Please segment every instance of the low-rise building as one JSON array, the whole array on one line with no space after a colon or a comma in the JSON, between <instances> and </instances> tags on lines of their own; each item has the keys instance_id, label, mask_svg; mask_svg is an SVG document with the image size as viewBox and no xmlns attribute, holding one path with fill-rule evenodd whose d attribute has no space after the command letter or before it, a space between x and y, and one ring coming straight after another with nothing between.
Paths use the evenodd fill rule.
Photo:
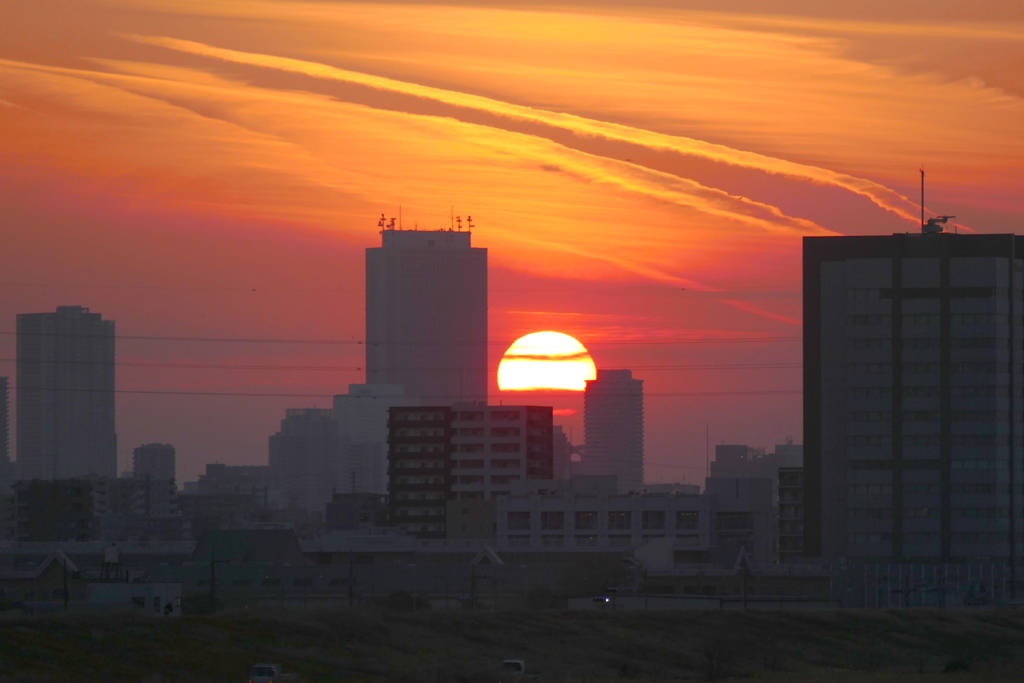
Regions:
<instances>
[{"instance_id":1,"label":"low-rise building","mask_svg":"<svg viewBox=\"0 0 1024 683\"><path fill-rule=\"evenodd\" d=\"M93 482L85 479L49 480L25 480L17 482L14 487L15 501L16 537L18 541L52 542L67 541L86 541L92 538L94 530L93 497Z\"/></svg>"},{"instance_id":2,"label":"low-rise building","mask_svg":"<svg viewBox=\"0 0 1024 683\"><path fill-rule=\"evenodd\" d=\"M751 561L765 563L775 561L775 522L772 504L771 480L747 478L708 479L706 493L699 495L622 494L618 495L583 495L568 493L549 495L515 495L498 498L496 504L496 547L554 551L597 552L635 549L653 541L667 539L671 542L676 564L712 562L715 550L734 551L742 546Z\"/></svg>"}]
</instances>

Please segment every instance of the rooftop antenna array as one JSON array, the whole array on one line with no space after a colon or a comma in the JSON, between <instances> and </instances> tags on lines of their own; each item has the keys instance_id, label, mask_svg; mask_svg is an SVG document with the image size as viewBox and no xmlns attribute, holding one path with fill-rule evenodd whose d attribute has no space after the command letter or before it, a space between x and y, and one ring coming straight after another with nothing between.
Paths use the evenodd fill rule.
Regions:
<instances>
[{"instance_id":1,"label":"rooftop antenna array","mask_svg":"<svg viewBox=\"0 0 1024 683\"><path fill-rule=\"evenodd\" d=\"M920 170L921 184L921 200L920 204L921 218L921 231L925 234L939 234L943 232L946 224L949 220L956 217L949 215L938 216L925 220L925 205L924 201L925 195L925 172L922 165Z\"/></svg>"}]
</instances>

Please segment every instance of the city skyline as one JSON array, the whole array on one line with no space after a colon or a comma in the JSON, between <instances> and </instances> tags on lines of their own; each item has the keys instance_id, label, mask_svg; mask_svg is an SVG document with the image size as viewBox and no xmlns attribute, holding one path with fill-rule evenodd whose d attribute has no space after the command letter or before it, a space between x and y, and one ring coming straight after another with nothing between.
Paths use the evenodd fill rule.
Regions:
<instances>
[{"instance_id":1,"label":"city skyline","mask_svg":"<svg viewBox=\"0 0 1024 683\"><path fill-rule=\"evenodd\" d=\"M66 11L43 1L12 14L10 40L0 47L0 157L5 162L0 197L10 258L0 292L0 375L13 377L15 315L83 305L119 322L119 471L143 442L174 443L182 480L195 480L205 462L259 464L286 408L331 407L331 397L364 380L363 250L377 242L381 212L410 228L455 228L474 216L474 245L489 249L489 401L549 401L497 392L493 374L502 350L527 333L553 329L581 340L600 368L629 368L645 380L646 472L650 481L700 481L708 441L768 445L802 433L800 362L800 236L811 234L880 235L917 230L918 167L928 170L927 209L979 232L1024 232L1024 206L1020 197L1022 90L1013 62L1024 41L1010 3L970 8L952 0L928 3L929 15L876 3L819 6L685 3L678 8L577 3L556 12L477 4L461 7L390 6L178 3L173 14L154 1L112 5L87 0ZM552 397L558 424L582 440L582 396Z\"/></svg>"}]
</instances>

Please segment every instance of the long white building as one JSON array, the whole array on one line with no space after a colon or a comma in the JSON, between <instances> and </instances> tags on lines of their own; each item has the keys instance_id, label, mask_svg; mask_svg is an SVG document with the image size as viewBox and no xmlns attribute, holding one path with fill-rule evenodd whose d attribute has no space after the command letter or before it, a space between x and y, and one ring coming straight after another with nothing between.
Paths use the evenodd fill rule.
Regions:
<instances>
[{"instance_id":1,"label":"long white building","mask_svg":"<svg viewBox=\"0 0 1024 683\"><path fill-rule=\"evenodd\" d=\"M368 384L403 385L405 395L418 397L429 405L449 405L457 401L486 401L488 386L487 349L487 249L471 247L471 232L383 229L382 247L366 249L366 355Z\"/></svg>"}]
</instances>

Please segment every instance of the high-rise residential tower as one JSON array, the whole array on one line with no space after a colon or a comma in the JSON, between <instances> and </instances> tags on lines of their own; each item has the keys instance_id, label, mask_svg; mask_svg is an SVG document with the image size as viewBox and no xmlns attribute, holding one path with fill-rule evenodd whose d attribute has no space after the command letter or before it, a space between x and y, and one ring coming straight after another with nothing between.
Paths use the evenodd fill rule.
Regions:
<instances>
[{"instance_id":1,"label":"high-rise residential tower","mask_svg":"<svg viewBox=\"0 0 1024 683\"><path fill-rule=\"evenodd\" d=\"M1011 570L1022 553L1022 454L1022 324L1024 273L1024 236L947 234L938 232L850 237L804 238L804 554L863 561L944 563L983 558L1008 562Z\"/></svg>"},{"instance_id":2,"label":"high-rise residential tower","mask_svg":"<svg viewBox=\"0 0 1024 683\"><path fill-rule=\"evenodd\" d=\"M368 384L402 385L406 396L416 396L425 403L445 405L458 401L486 401L488 385L487 350L487 249L471 247L471 233L456 231L426 231L383 229L381 247L366 249L366 363Z\"/></svg>"},{"instance_id":3,"label":"high-rise residential tower","mask_svg":"<svg viewBox=\"0 0 1024 683\"><path fill-rule=\"evenodd\" d=\"M643 381L633 378L630 370L599 370L595 380L588 380L584 397L584 423L585 453L581 462L573 465L573 475L616 475L620 494L640 490L644 483L644 436Z\"/></svg>"},{"instance_id":4,"label":"high-rise residential tower","mask_svg":"<svg viewBox=\"0 0 1024 683\"><path fill-rule=\"evenodd\" d=\"M117 443L115 429L115 323L80 306L61 306L53 313L21 314L17 316L17 478L47 480L94 476L117 477Z\"/></svg>"}]
</instances>

